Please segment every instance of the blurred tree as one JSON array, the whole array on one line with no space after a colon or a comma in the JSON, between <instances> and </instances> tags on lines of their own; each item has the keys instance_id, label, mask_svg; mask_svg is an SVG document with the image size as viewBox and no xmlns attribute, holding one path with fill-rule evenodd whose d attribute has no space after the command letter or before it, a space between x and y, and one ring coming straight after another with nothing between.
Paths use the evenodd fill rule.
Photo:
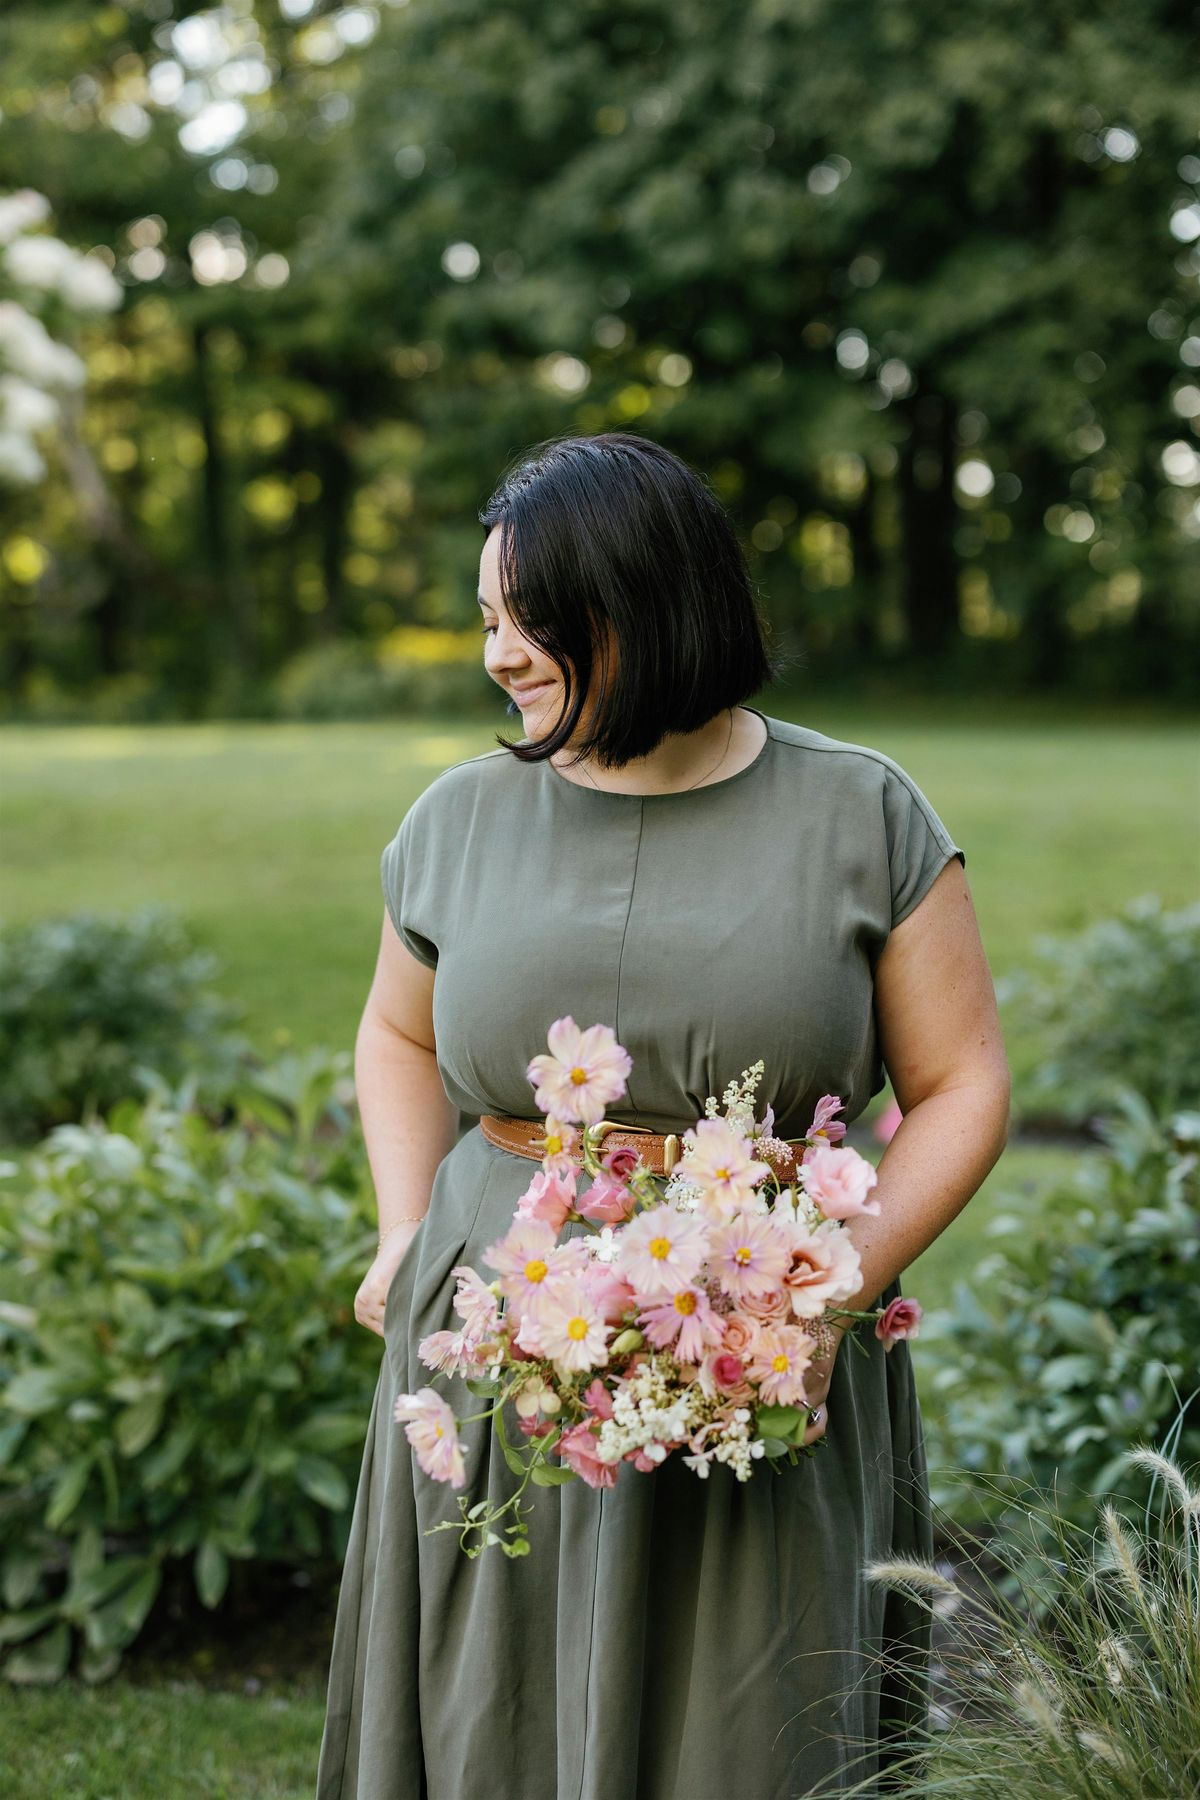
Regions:
<instances>
[{"instance_id":1,"label":"blurred tree","mask_svg":"<svg viewBox=\"0 0 1200 1800\"><path fill-rule=\"evenodd\" d=\"M73 242L110 244L128 304L87 342L93 390L85 428L120 528L102 536L65 467L24 529L46 548L33 640L63 680L134 666L192 706L215 694L230 704L315 634L378 636L398 620L458 624L472 619L478 506L510 457L544 435L618 425L648 431L703 468L736 515L769 608L814 669L916 665L920 678L1177 688L1196 676L1200 627L1192 568L1199 531L1200 175L1187 19L1167 0L1103 1L1088 12L1007 0L979 9L688 0L548 9L529 0L343 5L327 0L226 0L222 5L46 0L12 9L0 27L0 187L36 175Z\"/></svg>"}]
</instances>

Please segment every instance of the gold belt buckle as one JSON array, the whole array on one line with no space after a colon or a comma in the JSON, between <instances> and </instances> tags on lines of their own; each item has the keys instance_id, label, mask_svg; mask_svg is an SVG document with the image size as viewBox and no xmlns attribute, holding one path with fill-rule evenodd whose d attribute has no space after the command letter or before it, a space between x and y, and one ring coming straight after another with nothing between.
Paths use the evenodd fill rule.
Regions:
<instances>
[{"instance_id":1,"label":"gold belt buckle","mask_svg":"<svg viewBox=\"0 0 1200 1800\"><path fill-rule=\"evenodd\" d=\"M640 1132L648 1135L657 1135L651 1128L602 1119L590 1130L596 1142L600 1142L613 1129L636 1133ZM680 1158L681 1153L678 1135L672 1133L665 1136L663 1150L663 1173L668 1176Z\"/></svg>"}]
</instances>

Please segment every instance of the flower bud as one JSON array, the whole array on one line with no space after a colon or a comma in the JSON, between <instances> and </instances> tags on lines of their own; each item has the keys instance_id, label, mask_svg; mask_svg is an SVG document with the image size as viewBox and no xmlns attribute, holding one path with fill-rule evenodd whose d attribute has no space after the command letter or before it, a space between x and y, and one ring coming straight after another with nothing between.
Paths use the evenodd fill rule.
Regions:
<instances>
[{"instance_id":1,"label":"flower bud","mask_svg":"<svg viewBox=\"0 0 1200 1800\"><path fill-rule=\"evenodd\" d=\"M619 1356L629 1354L641 1348L645 1341L642 1332L635 1327L630 1327L621 1331L612 1342L609 1348L612 1353Z\"/></svg>"}]
</instances>

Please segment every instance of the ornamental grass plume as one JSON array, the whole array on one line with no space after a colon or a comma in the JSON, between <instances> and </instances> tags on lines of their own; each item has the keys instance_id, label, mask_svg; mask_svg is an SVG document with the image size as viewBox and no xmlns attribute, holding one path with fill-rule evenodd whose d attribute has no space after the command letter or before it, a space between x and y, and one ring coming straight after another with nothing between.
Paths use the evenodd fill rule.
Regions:
<instances>
[{"instance_id":1,"label":"ornamental grass plume","mask_svg":"<svg viewBox=\"0 0 1200 1800\"><path fill-rule=\"evenodd\" d=\"M968 1553L962 1579L918 1559L869 1563L867 1579L901 1591L944 1619L950 1643L942 1653L942 1701L890 1774L897 1800L975 1800L1178 1800L1200 1793L1200 1470L1187 1471L1162 1451L1139 1446L1127 1460L1156 1476L1151 1502L1136 1519L1114 1494L1105 1502L1097 1530L1083 1531L1041 1500L1022 1509L1045 1548L1034 1574L1044 1591L1036 1614L1021 1589L1008 1598L1009 1581L984 1574L979 1557ZM1005 1539L969 1542L1008 1575L1031 1576L1027 1548ZM839 1796L876 1793L873 1774Z\"/></svg>"}]
</instances>

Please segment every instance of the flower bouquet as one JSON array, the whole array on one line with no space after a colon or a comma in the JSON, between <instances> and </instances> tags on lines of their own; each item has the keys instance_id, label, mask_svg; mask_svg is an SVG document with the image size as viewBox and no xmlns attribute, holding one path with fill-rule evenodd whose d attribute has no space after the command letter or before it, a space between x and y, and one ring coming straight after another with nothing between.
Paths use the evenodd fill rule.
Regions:
<instances>
[{"instance_id":1,"label":"flower bouquet","mask_svg":"<svg viewBox=\"0 0 1200 1800\"><path fill-rule=\"evenodd\" d=\"M797 1461L811 1416L805 1393L805 1370L832 1348L834 1320L872 1320L885 1348L916 1333L921 1308L908 1298L866 1313L843 1306L860 1285L860 1261L844 1223L859 1213L879 1213L875 1168L842 1140L841 1098L823 1095L803 1140L776 1139L772 1107L756 1122L754 1093L765 1066L760 1060L725 1090L723 1116L710 1095L704 1117L682 1135L682 1155L667 1177L654 1175L630 1145L603 1150L602 1115L624 1092L633 1061L606 1025L581 1030L569 1015L550 1026L547 1053L533 1057L526 1070L545 1120L541 1166L520 1198L509 1230L483 1253L491 1283L465 1264L455 1267L457 1328L423 1337L417 1353L429 1369L458 1377L489 1405L462 1421L433 1386L398 1396L394 1408L424 1472L456 1489L466 1484L462 1427L490 1417L518 1486L504 1500L459 1501L459 1517L430 1529L456 1531L468 1556L496 1544L512 1557L529 1552L525 1490L580 1479L597 1488L612 1486L623 1461L650 1473L675 1451L699 1478L719 1462L745 1481L759 1462ZM516 1411L517 1442L507 1435L504 1408ZM571 1221L585 1229L561 1236Z\"/></svg>"}]
</instances>

